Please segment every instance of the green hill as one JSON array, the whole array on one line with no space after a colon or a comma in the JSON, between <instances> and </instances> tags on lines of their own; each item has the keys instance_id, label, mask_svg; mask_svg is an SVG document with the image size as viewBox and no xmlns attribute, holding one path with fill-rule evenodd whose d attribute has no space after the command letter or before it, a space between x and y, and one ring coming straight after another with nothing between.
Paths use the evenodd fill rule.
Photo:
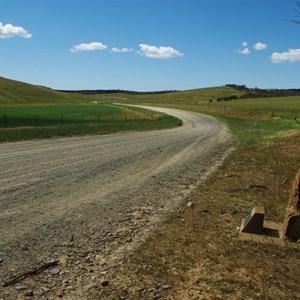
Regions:
<instances>
[{"instance_id":1,"label":"green hill","mask_svg":"<svg viewBox=\"0 0 300 300\"><path fill-rule=\"evenodd\" d=\"M33 85L0 77L0 106L24 105L29 104L37 105L46 104L52 104L75 103L77 104L82 103L86 103L91 101L90 98L83 95L63 93L45 87Z\"/></svg>"},{"instance_id":2,"label":"green hill","mask_svg":"<svg viewBox=\"0 0 300 300\"><path fill-rule=\"evenodd\" d=\"M81 104L91 103L93 100L108 103L116 102L131 103L161 103L168 102L175 103L196 102L207 101L211 99L215 100L220 98L236 96L238 97L246 93L242 91L226 86L205 88L175 92L166 92L157 94L153 93L145 94L118 93L102 94L95 94L87 95L74 92L65 92L53 90L49 88L29 84L0 77L0 106L30 105L57 104Z\"/></svg>"}]
</instances>

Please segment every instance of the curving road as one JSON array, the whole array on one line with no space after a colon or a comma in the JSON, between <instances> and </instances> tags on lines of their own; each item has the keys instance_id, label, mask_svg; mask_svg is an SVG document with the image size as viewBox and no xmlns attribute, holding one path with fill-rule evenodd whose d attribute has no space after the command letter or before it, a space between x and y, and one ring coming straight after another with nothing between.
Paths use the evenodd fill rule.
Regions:
<instances>
[{"instance_id":1,"label":"curving road","mask_svg":"<svg viewBox=\"0 0 300 300\"><path fill-rule=\"evenodd\" d=\"M10 274L12 269L37 261L48 258L60 249L53 248L54 244L75 239L88 246L90 242L87 232L92 228L112 226L134 207L147 207L149 214L155 215L159 211L169 212L194 188L197 183L210 173L218 162L222 160L231 143L231 137L226 128L214 118L191 112L165 108L150 108L153 110L158 110L182 119L184 125L173 129L147 132L135 132L105 135L65 138L0 144L0 259L2 259L1 279ZM144 228L139 228L140 233Z\"/></svg>"}]
</instances>

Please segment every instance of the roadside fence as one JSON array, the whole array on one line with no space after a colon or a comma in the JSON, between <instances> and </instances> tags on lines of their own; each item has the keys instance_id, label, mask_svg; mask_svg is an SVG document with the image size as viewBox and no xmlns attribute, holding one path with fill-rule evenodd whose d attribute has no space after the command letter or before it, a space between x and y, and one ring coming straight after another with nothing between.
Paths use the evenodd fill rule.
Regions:
<instances>
[{"instance_id":1,"label":"roadside fence","mask_svg":"<svg viewBox=\"0 0 300 300\"><path fill-rule=\"evenodd\" d=\"M162 115L156 115L150 114L143 117L113 116L110 117L98 115L90 116L92 115L62 115L44 116L35 115L23 117L15 116L10 116L6 114L0 116L0 128L6 128L29 127L43 127L52 126L75 125L80 125L108 123L119 123L138 122L155 121L163 120L168 118L172 118L172 116Z\"/></svg>"}]
</instances>

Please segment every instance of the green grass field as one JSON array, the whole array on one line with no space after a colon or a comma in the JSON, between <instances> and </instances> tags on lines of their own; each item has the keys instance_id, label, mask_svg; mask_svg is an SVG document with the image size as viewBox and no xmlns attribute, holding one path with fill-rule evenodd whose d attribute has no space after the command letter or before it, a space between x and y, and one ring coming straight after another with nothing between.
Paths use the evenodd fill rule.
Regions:
<instances>
[{"instance_id":1,"label":"green grass field","mask_svg":"<svg viewBox=\"0 0 300 300\"><path fill-rule=\"evenodd\" d=\"M149 130L169 128L176 126L181 125L181 120L171 117L161 113L153 112L138 108L107 105L53 105L51 106L20 106L0 108L0 142L54 137L59 136L112 133L115 132L126 131Z\"/></svg>"},{"instance_id":2,"label":"green grass field","mask_svg":"<svg viewBox=\"0 0 300 300\"><path fill-rule=\"evenodd\" d=\"M65 105L61 106L46 106L10 107L0 108L0 121L1 127L5 127L9 128L16 127L23 127L34 126L38 127L68 124L89 123L94 123L98 121L98 117L107 119L110 116L122 116L123 112L121 107L105 106L101 105L97 106L82 106Z\"/></svg>"}]
</instances>

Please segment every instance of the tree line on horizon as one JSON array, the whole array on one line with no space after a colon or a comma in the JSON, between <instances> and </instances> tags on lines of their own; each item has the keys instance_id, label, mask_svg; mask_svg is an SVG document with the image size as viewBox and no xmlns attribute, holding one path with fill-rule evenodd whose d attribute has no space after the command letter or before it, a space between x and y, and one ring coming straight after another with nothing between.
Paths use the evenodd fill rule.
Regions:
<instances>
[{"instance_id":1,"label":"tree line on horizon","mask_svg":"<svg viewBox=\"0 0 300 300\"><path fill-rule=\"evenodd\" d=\"M244 92L241 96L234 95L217 98L216 101L227 101L241 99L262 98L277 97L300 96L300 89L263 89L255 87L256 88L250 88L245 85L231 84L225 84L226 87L232 88L236 90ZM95 90L57 90L65 93L74 93L88 95L107 95L114 94L137 95L148 95L167 94L176 92L180 92L182 90L173 90L151 91L147 91L143 92L139 91L135 91L116 89L99 89Z\"/></svg>"},{"instance_id":2,"label":"tree line on horizon","mask_svg":"<svg viewBox=\"0 0 300 300\"><path fill-rule=\"evenodd\" d=\"M173 90L153 91L145 91L147 92L135 91L126 90L116 89L101 89L97 90L58 90L58 91L66 93L75 93L88 95L105 94L118 94L137 95L143 95L160 94L164 94L176 92L179 92L179 90Z\"/></svg>"},{"instance_id":3,"label":"tree line on horizon","mask_svg":"<svg viewBox=\"0 0 300 300\"><path fill-rule=\"evenodd\" d=\"M232 96L226 97L231 99L226 99L228 100L240 99L259 98L281 97L296 96L300 96L300 89L263 89L255 87L256 88L249 88L245 85L227 84L225 86L233 88L240 91L246 92L242 95L237 97ZM220 102L222 98L219 98Z\"/></svg>"}]
</instances>

